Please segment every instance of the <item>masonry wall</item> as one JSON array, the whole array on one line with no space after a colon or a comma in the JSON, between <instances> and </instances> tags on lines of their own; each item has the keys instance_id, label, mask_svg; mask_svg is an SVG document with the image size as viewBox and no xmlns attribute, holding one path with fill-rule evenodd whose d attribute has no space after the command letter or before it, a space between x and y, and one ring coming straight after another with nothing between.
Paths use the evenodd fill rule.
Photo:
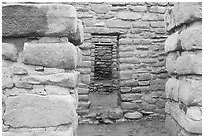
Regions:
<instances>
[{"instance_id":1,"label":"masonry wall","mask_svg":"<svg viewBox=\"0 0 204 138\"><path fill-rule=\"evenodd\" d=\"M94 45L95 42L104 41L108 41L111 39L99 38L93 37L93 34L115 34L115 35L119 34L118 47L118 65L119 67L118 72L120 89L119 89L120 93L118 99L118 105L120 108L120 115L122 111L122 116L126 113L136 111L143 112L143 115L148 115L154 113L164 113L165 99L165 85L168 75L165 66L165 58L164 43L168 35L166 34L164 20L164 14L167 8L173 6L173 3L163 2L153 2L117 3L119 2L111 3L103 3L105 2L97 3L83 3L67 3L72 5L77 9L78 17L83 22L84 26L85 41L80 47L82 51L82 63L83 67L79 71L81 72L83 80L79 87L80 87L79 96L79 101L80 105L78 109L78 113L82 117L87 115L92 116L89 109L92 106L88 96L92 90L92 83L94 79L94 73L92 69L94 66L94 60L93 55L95 46Z\"/></svg>"},{"instance_id":2,"label":"masonry wall","mask_svg":"<svg viewBox=\"0 0 204 138\"><path fill-rule=\"evenodd\" d=\"M191 2L189 3L177 3L171 8L166 12L165 19L165 23L166 29L171 35L167 39L165 43L165 50L168 54L166 61L166 67L170 76L166 84L166 96L168 99L165 107L167 115L165 124L168 131L169 135L173 135L188 136L202 135L202 2Z\"/></svg>"},{"instance_id":3,"label":"masonry wall","mask_svg":"<svg viewBox=\"0 0 204 138\"><path fill-rule=\"evenodd\" d=\"M76 112L78 104L78 85L80 81L80 73L76 69L81 63L82 58L81 51L76 45L83 43L83 28L79 27L83 25L77 18L77 14L75 9L72 5L48 4L4 4L2 8L2 59L2 95L3 99L2 110L2 127L3 135L30 135L39 136L46 135L50 136L57 135L61 136L64 135L69 136L76 135L78 122L78 116Z\"/></svg>"}]
</instances>

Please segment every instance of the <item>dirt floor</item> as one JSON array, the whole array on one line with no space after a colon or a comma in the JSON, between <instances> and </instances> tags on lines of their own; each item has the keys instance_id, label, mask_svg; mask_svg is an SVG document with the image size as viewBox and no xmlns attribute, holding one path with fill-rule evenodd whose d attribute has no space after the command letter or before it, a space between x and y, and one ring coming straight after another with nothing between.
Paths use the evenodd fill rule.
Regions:
<instances>
[{"instance_id":1,"label":"dirt floor","mask_svg":"<svg viewBox=\"0 0 204 138\"><path fill-rule=\"evenodd\" d=\"M106 124L95 125L87 124L79 124L78 129L78 136L167 136L167 132L165 129L164 123L165 121L165 117L160 117L156 116L158 117L149 118L145 117L139 120L131 121L127 122L115 123L106 125Z\"/></svg>"}]
</instances>

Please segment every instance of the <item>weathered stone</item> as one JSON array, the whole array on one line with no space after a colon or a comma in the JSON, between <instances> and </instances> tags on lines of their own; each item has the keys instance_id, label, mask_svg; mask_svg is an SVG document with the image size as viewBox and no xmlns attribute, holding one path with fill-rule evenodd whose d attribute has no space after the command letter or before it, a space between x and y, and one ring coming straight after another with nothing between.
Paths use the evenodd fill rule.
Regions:
<instances>
[{"instance_id":1,"label":"weathered stone","mask_svg":"<svg viewBox=\"0 0 204 138\"><path fill-rule=\"evenodd\" d=\"M170 110L168 112L170 113L173 118L177 121L179 125L183 127L184 129L190 133L202 133L202 120L196 121L197 120L193 120L188 116L180 109L179 108L178 103L172 103L171 101L171 104L168 100L169 104L165 104L170 107L166 107Z\"/></svg>"},{"instance_id":2,"label":"weathered stone","mask_svg":"<svg viewBox=\"0 0 204 138\"><path fill-rule=\"evenodd\" d=\"M79 101L88 101L89 99L88 95L79 95Z\"/></svg>"},{"instance_id":3,"label":"weathered stone","mask_svg":"<svg viewBox=\"0 0 204 138\"><path fill-rule=\"evenodd\" d=\"M150 90L149 86L137 86L139 87L134 87L132 88L132 92L137 93L145 92L149 92Z\"/></svg>"},{"instance_id":4,"label":"weathered stone","mask_svg":"<svg viewBox=\"0 0 204 138\"><path fill-rule=\"evenodd\" d=\"M122 93L129 93L131 91L131 87L120 87L121 94Z\"/></svg>"},{"instance_id":5,"label":"weathered stone","mask_svg":"<svg viewBox=\"0 0 204 138\"><path fill-rule=\"evenodd\" d=\"M86 102L85 101L81 101L79 102L78 103L78 107L89 108L91 106L91 102L90 101Z\"/></svg>"},{"instance_id":6,"label":"weathered stone","mask_svg":"<svg viewBox=\"0 0 204 138\"><path fill-rule=\"evenodd\" d=\"M108 27L113 28L124 28L125 29L126 28L127 29L131 27L131 23L130 22L122 21L114 20L110 20L106 23Z\"/></svg>"},{"instance_id":7,"label":"weathered stone","mask_svg":"<svg viewBox=\"0 0 204 138\"><path fill-rule=\"evenodd\" d=\"M77 15L76 11L74 7L70 5L44 4L14 4L16 5L10 4L5 4L2 8L2 24L3 28L2 32L4 37L17 36L42 36L40 35L49 36L65 36L75 34L77 30Z\"/></svg>"},{"instance_id":8,"label":"weathered stone","mask_svg":"<svg viewBox=\"0 0 204 138\"><path fill-rule=\"evenodd\" d=\"M136 28L141 28L148 29L149 27L149 23L144 21L136 21L134 22L133 23L133 27Z\"/></svg>"},{"instance_id":9,"label":"weathered stone","mask_svg":"<svg viewBox=\"0 0 204 138\"><path fill-rule=\"evenodd\" d=\"M197 53L199 54L189 52L183 53L182 54L182 55L177 58L176 63L176 72L181 75L188 74L196 74L201 75L202 73L202 54Z\"/></svg>"},{"instance_id":10,"label":"weathered stone","mask_svg":"<svg viewBox=\"0 0 204 138\"><path fill-rule=\"evenodd\" d=\"M166 83L165 91L166 93L166 98L168 98L172 99L176 101L178 101L179 97L179 80L178 80L174 78L169 78L167 82Z\"/></svg>"},{"instance_id":11,"label":"weathered stone","mask_svg":"<svg viewBox=\"0 0 204 138\"><path fill-rule=\"evenodd\" d=\"M14 67L13 70L13 74L16 75L26 75L27 74L27 70L23 68L19 67Z\"/></svg>"},{"instance_id":12,"label":"weathered stone","mask_svg":"<svg viewBox=\"0 0 204 138\"><path fill-rule=\"evenodd\" d=\"M124 114L124 117L128 119L139 119L143 117L143 115L139 112L136 111L134 112Z\"/></svg>"},{"instance_id":13,"label":"weathered stone","mask_svg":"<svg viewBox=\"0 0 204 138\"><path fill-rule=\"evenodd\" d=\"M77 19L77 30L75 34L71 35L70 34L69 41L69 42L73 43L75 46L80 45L83 43L84 39L84 31L83 26L81 20Z\"/></svg>"},{"instance_id":14,"label":"weathered stone","mask_svg":"<svg viewBox=\"0 0 204 138\"><path fill-rule=\"evenodd\" d=\"M188 106L197 105L202 105L202 80L197 80L185 78L179 80L179 100L181 101Z\"/></svg>"},{"instance_id":15,"label":"weathered stone","mask_svg":"<svg viewBox=\"0 0 204 138\"><path fill-rule=\"evenodd\" d=\"M129 58L121 58L120 57L119 62L124 63L137 64L142 63L136 58L131 58L133 57Z\"/></svg>"},{"instance_id":16,"label":"weathered stone","mask_svg":"<svg viewBox=\"0 0 204 138\"><path fill-rule=\"evenodd\" d=\"M74 72L60 73L49 75L39 76L35 75L23 77L21 80L23 82L28 84L32 84L36 85L34 84L40 85L38 84L51 85L56 85L67 88L74 88L78 85L79 81L79 72L78 72L72 71Z\"/></svg>"},{"instance_id":17,"label":"weathered stone","mask_svg":"<svg viewBox=\"0 0 204 138\"><path fill-rule=\"evenodd\" d=\"M152 13L163 13L161 14L165 13L166 9L166 7L155 6L151 6L149 9L149 12Z\"/></svg>"},{"instance_id":18,"label":"weathered stone","mask_svg":"<svg viewBox=\"0 0 204 138\"><path fill-rule=\"evenodd\" d=\"M134 79L130 79L132 80L121 80L120 82L120 86L125 86L134 87L138 86L138 81Z\"/></svg>"},{"instance_id":19,"label":"weathered stone","mask_svg":"<svg viewBox=\"0 0 204 138\"><path fill-rule=\"evenodd\" d=\"M132 93L128 94L121 94L121 100L124 101L128 101L137 100L141 99L142 95L143 94L135 93Z\"/></svg>"},{"instance_id":20,"label":"weathered stone","mask_svg":"<svg viewBox=\"0 0 204 138\"><path fill-rule=\"evenodd\" d=\"M147 11L147 7L145 6L135 6L128 8L132 11L137 12L143 12Z\"/></svg>"},{"instance_id":21,"label":"weathered stone","mask_svg":"<svg viewBox=\"0 0 204 138\"><path fill-rule=\"evenodd\" d=\"M25 43L24 46L24 50L23 54L24 62L25 64L40 65L47 67L56 68L62 68L71 69L75 69L78 63L78 56L77 49L73 44L69 43Z\"/></svg>"},{"instance_id":22,"label":"weathered stone","mask_svg":"<svg viewBox=\"0 0 204 138\"><path fill-rule=\"evenodd\" d=\"M137 79L141 81L150 80L151 80L152 76L152 75L148 73L143 73L145 74L138 74L138 78Z\"/></svg>"},{"instance_id":23,"label":"weathered stone","mask_svg":"<svg viewBox=\"0 0 204 138\"><path fill-rule=\"evenodd\" d=\"M133 57L133 51L124 51L126 52L120 51L119 53L119 57L122 58Z\"/></svg>"},{"instance_id":24,"label":"weathered stone","mask_svg":"<svg viewBox=\"0 0 204 138\"><path fill-rule=\"evenodd\" d=\"M181 48L180 41L179 42L180 38L179 40L180 36L179 38L180 34L179 36L178 32L177 32L173 34L168 37L165 42L165 52L174 51L182 49Z\"/></svg>"},{"instance_id":25,"label":"weathered stone","mask_svg":"<svg viewBox=\"0 0 204 138\"><path fill-rule=\"evenodd\" d=\"M102 14L108 13L109 10L107 6L106 5L98 4L91 4L90 6L91 10L92 10L97 13Z\"/></svg>"},{"instance_id":26,"label":"weathered stone","mask_svg":"<svg viewBox=\"0 0 204 138\"><path fill-rule=\"evenodd\" d=\"M141 86L146 86L150 84L150 82L148 81L140 81L137 83Z\"/></svg>"},{"instance_id":27,"label":"weathered stone","mask_svg":"<svg viewBox=\"0 0 204 138\"><path fill-rule=\"evenodd\" d=\"M150 13L146 13L142 18L143 21L157 21L159 19L157 15L158 14Z\"/></svg>"},{"instance_id":28,"label":"weathered stone","mask_svg":"<svg viewBox=\"0 0 204 138\"><path fill-rule=\"evenodd\" d=\"M197 121L202 120L202 109L201 108L203 107L191 106L187 108L186 116L189 118L190 118Z\"/></svg>"},{"instance_id":29,"label":"weathered stone","mask_svg":"<svg viewBox=\"0 0 204 138\"><path fill-rule=\"evenodd\" d=\"M63 124L67 124L72 123L77 116L75 112L74 100L71 95L63 96L39 96L31 94L25 94L17 96L8 98L6 102L6 111L3 118L6 125L9 125L13 127L40 127L57 126Z\"/></svg>"},{"instance_id":30,"label":"weathered stone","mask_svg":"<svg viewBox=\"0 0 204 138\"><path fill-rule=\"evenodd\" d=\"M17 61L17 55L18 53L16 47L12 44L6 43L2 43L2 58L6 60Z\"/></svg>"},{"instance_id":31,"label":"weathered stone","mask_svg":"<svg viewBox=\"0 0 204 138\"><path fill-rule=\"evenodd\" d=\"M133 12L120 12L115 15L120 19L125 20L137 20L142 18L141 14Z\"/></svg>"},{"instance_id":32,"label":"weathered stone","mask_svg":"<svg viewBox=\"0 0 204 138\"><path fill-rule=\"evenodd\" d=\"M90 84L90 75L88 74L82 74L80 75L81 79L81 82L86 84Z\"/></svg>"},{"instance_id":33,"label":"weathered stone","mask_svg":"<svg viewBox=\"0 0 204 138\"><path fill-rule=\"evenodd\" d=\"M121 80L126 79L132 79L132 71L130 70L122 70L124 71L120 71L120 79L123 79Z\"/></svg>"},{"instance_id":34,"label":"weathered stone","mask_svg":"<svg viewBox=\"0 0 204 138\"><path fill-rule=\"evenodd\" d=\"M133 64L122 63L120 64L119 65L120 70L132 70L134 66Z\"/></svg>"},{"instance_id":35,"label":"weathered stone","mask_svg":"<svg viewBox=\"0 0 204 138\"><path fill-rule=\"evenodd\" d=\"M175 21L177 26L184 23L195 22L193 21L201 20L202 18L202 3L200 2L180 2L182 3L177 3L174 5L175 15L174 14L175 18Z\"/></svg>"},{"instance_id":36,"label":"weathered stone","mask_svg":"<svg viewBox=\"0 0 204 138\"><path fill-rule=\"evenodd\" d=\"M189 50L202 49L202 25L197 25L199 26L191 27L190 28L185 30L180 33L180 37L181 45L184 50Z\"/></svg>"},{"instance_id":37,"label":"weathered stone","mask_svg":"<svg viewBox=\"0 0 204 138\"><path fill-rule=\"evenodd\" d=\"M203 19L202 18L202 3L198 2L181 2L179 3L175 3L174 7L171 8L166 11L165 16L165 27L167 31L171 31L176 28L175 27L180 25L182 24L189 23Z\"/></svg>"},{"instance_id":38,"label":"weathered stone","mask_svg":"<svg viewBox=\"0 0 204 138\"><path fill-rule=\"evenodd\" d=\"M81 94L88 94L89 93L89 89L87 88L78 88L78 92L79 96Z\"/></svg>"}]
</instances>

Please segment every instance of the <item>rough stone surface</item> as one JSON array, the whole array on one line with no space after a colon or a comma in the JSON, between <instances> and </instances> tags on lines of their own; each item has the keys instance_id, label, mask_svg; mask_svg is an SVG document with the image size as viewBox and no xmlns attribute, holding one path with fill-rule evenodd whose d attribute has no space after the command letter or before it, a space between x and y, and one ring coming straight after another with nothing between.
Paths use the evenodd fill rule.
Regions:
<instances>
[{"instance_id":1,"label":"rough stone surface","mask_svg":"<svg viewBox=\"0 0 204 138\"><path fill-rule=\"evenodd\" d=\"M2 89L8 88L12 88L13 86L13 81L11 77L12 77L11 72L11 68L4 62L2 62Z\"/></svg>"},{"instance_id":2,"label":"rough stone surface","mask_svg":"<svg viewBox=\"0 0 204 138\"><path fill-rule=\"evenodd\" d=\"M4 37L17 36L43 36L41 35L48 36L58 36L71 35L77 32L77 15L76 11L74 7L70 5L42 4L5 4L2 8L2 29L3 27L2 33Z\"/></svg>"},{"instance_id":3,"label":"rough stone surface","mask_svg":"<svg viewBox=\"0 0 204 138\"><path fill-rule=\"evenodd\" d=\"M8 98L6 102L6 111L3 117L4 121L5 124L14 127L40 127L57 126L63 124L68 124L73 122L76 116L74 105L74 100L70 95L64 96L45 96L47 97L28 94L23 94L25 95L21 95L13 97Z\"/></svg>"},{"instance_id":4,"label":"rough stone surface","mask_svg":"<svg viewBox=\"0 0 204 138\"><path fill-rule=\"evenodd\" d=\"M188 52L184 54L177 58L176 65L176 72L179 74L196 74L201 75L202 73L202 55L200 54L188 53Z\"/></svg>"},{"instance_id":5,"label":"rough stone surface","mask_svg":"<svg viewBox=\"0 0 204 138\"><path fill-rule=\"evenodd\" d=\"M77 64L78 58L77 53L77 49L73 44L69 43L25 43L24 45L24 49L23 53L24 63L28 64L45 66L46 67L58 68L75 69L78 63Z\"/></svg>"},{"instance_id":6,"label":"rough stone surface","mask_svg":"<svg viewBox=\"0 0 204 138\"><path fill-rule=\"evenodd\" d=\"M136 112L128 113L124 114L124 117L128 119L139 119L143 117L143 116L140 112L134 111Z\"/></svg>"},{"instance_id":7,"label":"rough stone surface","mask_svg":"<svg viewBox=\"0 0 204 138\"><path fill-rule=\"evenodd\" d=\"M56 85L67 88L74 88L78 85L79 81L79 72L77 72L73 71L75 72L65 73L59 73L50 75L38 76L36 75L24 77L20 80L23 82L29 84L35 84L40 85L38 84L52 85Z\"/></svg>"},{"instance_id":8,"label":"rough stone surface","mask_svg":"<svg viewBox=\"0 0 204 138\"><path fill-rule=\"evenodd\" d=\"M180 80L179 81L179 100L181 101L188 106L196 105L200 105L201 107L202 103L202 80L197 80L185 78Z\"/></svg>"},{"instance_id":9,"label":"rough stone surface","mask_svg":"<svg viewBox=\"0 0 204 138\"><path fill-rule=\"evenodd\" d=\"M185 50L189 50L202 49L202 27L201 25L197 25L199 26L192 27L188 29L181 32L180 35L180 39L182 47Z\"/></svg>"},{"instance_id":10,"label":"rough stone surface","mask_svg":"<svg viewBox=\"0 0 204 138\"><path fill-rule=\"evenodd\" d=\"M166 86L165 90L166 94L166 98L168 98L172 99L176 101L178 101L179 97L179 80L178 80L174 78L169 78L167 82L166 81Z\"/></svg>"}]
</instances>

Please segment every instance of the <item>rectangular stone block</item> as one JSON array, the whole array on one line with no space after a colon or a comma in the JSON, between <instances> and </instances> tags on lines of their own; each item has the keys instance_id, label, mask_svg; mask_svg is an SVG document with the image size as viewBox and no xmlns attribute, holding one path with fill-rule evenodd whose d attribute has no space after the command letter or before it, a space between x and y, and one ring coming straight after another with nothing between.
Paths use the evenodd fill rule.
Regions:
<instances>
[{"instance_id":1,"label":"rectangular stone block","mask_svg":"<svg viewBox=\"0 0 204 138\"><path fill-rule=\"evenodd\" d=\"M202 106L202 79L198 80L188 78L184 77L179 79L179 100L188 106L196 105L201 106Z\"/></svg>"},{"instance_id":2,"label":"rectangular stone block","mask_svg":"<svg viewBox=\"0 0 204 138\"><path fill-rule=\"evenodd\" d=\"M200 20L202 20L202 3L200 2L177 2L173 5L175 6L171 8L166 11L164 21L165 19L165 27L167 31L171 31L175 29L175 27L180 26L178 25L194 22Z\"/></svg>"},{"instance_id":3,"label":"rectangular stone block","mask_svg":"<svg viewBox=\"0 0 204 138\"><path fill-rule=\"evenodd\" d=\"M180 33L180 40L182 48L182 49L187 50L191 50L202 49L202 24L202 23L195 26L193 26L185 30Z\"/></svg>"},{"instance_id":4,"label":"rectangular stone block","mask_svg":"<svg viewBox=\"0 0 204 138\"><path fill-rule=\"evenodd\" d=\"M69 43L26 43L24 44L23 59L25 64L38 65L39 65L52 68L60 68L71 69L75 69L78 64L80 57L78 57L78 51L76 47L73 44Z\"/></svg>"},{"instance_id":5,"label":"rectangular stone block","mask_svg":"<svg viewBox=\"0 0 204 138\"><path fill-rule=\"evenodd\" d=\"M138 93L134 93L132 94L121 94L121 100L123 101L127 101L140 100L142 96L142 94Z\"/></svg>"},{"instance_id":6,"label":"rectangular stone block","mask_svg":"<svg viewBox=\"0 0 204 138\"><path fill-rule=\"evenodd\" d=\"M193 74L202 75L202 53L198 52L200 53L188 52L184 52L181 54L182 55L178 57L176 61L176 70L177 74L182 75L189 74Z\"/></svg>"},{"instance_id":7,"label":"rectangular stone block","mask_svg":"<svg viewBox=\"0 0 204 138\"><path fill-rule=\"evenodd\" d=\"M35 75L27 76L22 78L21 81L28 84L38 85L42 84L47 85L55 85L67 88L74 88L78 85L79 81L79 72L73 71L74 72L60 73L49 75L42 75L44 76Z\"/></svg>"},{"instance_id":8,"label":"rectangular stone block","mask_svg":"<svg viewBox=\"0 0 204 138\"><path fill-rule=\"evenodd\" d=\"M11 75L12 72L10 67L8 67L10 66L5 63L7 62L2 62L2 89L10 88L14 87L13 86L12 73Z\"/></svg>"},{"instance_id":9,"label":"rectangular stone block","mask_svg":"<svg viewBox=\"0 0 204 138\"><path fill-rule=\"evenodd\" d=\"M166 108L167 108L170 110L168 111L171 116L177 121L180 126L190 133L202 133L202 120L194 120L190 117L184 113L184 111L180 109L178 103L174 102L167 101L170 103L166 104Z\"/></svg>"},{"instance_id":10,"label":"rectangular stone block","mask_svg":"<svg viewBox=\"0 0 204 138\"><path fill-rule=\"evenodd\" d=\"M132 110L141 108L142 105L138 103L128 102L122 102L121 104L121 108L125 110Z\"/></svg>"},{"instance_id":11,"label":"rectangular stone block","mask_svg":"<svg viewBox=\"0 0 204 138\"><path fill-rule=\"evenodd\" d=\"M77 29L77 13L75 9L72 5L52 4L4 4L2 8L2 35L5 37L29 36L68 36L76 33Z\"/></svg>"},{"instance_id":12,"label":"rectangular stone block","mask_svg":"<svg viewBox=\"0 0 204 138\"><path fill-rule=\"evenodd\" d=\"M133 77L132 70L122 70L124 71L120 71L120 79L122 80L129 79L133 79L131 78Z\"/></svg>"},{"instance_id":13,"label":"rectangular stone block","mask_svg":"<svg viewBox=\"0 0 204 138\"><path fill-rule=\"evenodd\" d=\"M8 98L6 101L6 111L3 117L3 118L5 125L8 125L12 127L41 127L58 126L62 124L70 124L74 122L74 121L77 117L75 105L75 100L71 95L61 96L41 96L30 94L24 94L17 96Z\"/></svg>"}]
</instances>

